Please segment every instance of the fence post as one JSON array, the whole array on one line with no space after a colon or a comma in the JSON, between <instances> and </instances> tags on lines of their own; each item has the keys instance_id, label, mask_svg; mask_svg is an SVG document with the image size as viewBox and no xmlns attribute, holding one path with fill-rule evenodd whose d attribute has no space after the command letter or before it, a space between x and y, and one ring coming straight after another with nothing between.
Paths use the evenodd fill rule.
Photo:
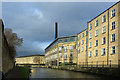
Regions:
<instances>
[{"instance_id":1,"label":"fence post","mask_svg":"<svg viewBox=\"0 0 120 80\"><path fill-rule=\"evenodd\" d=\"M91 67L93 67L93 60L91 63Z\"/></svg>"},{"instance_id":2,"label":"fence post","mask_svg":"<svg viewBox=\"0 0 120 80\"><path fill-rule=\"evenodd\" d=\"M98 60L97 63L96 67L98 67Z\"/></svg>"},{"instance_id":3,"label":"fence post","mask_svg":"<svg viewBox=\"0 0 120 80\"><path fill-rule=\"evenodd\" d=\"M84 61L83 63L83 68L84 66Z\"/></svg>"},{"instance_id":4,"label":"fence post","mask_svg":"<svg viewBox=\"0 0 120 80\"><path fill-rule=\"evenodd\" d=\"M110 61L110 69L111 67L111 59Z\"/></svg>"},{"instance_id":5,"label":"fence post","mask_svg":"<svg viewBox=\"0 0 120 80\"><path fill-rule=\"evenodd\" d=\"M103 68L104 66L104 60L103 62Z\"/></svg>"}]
</instances>

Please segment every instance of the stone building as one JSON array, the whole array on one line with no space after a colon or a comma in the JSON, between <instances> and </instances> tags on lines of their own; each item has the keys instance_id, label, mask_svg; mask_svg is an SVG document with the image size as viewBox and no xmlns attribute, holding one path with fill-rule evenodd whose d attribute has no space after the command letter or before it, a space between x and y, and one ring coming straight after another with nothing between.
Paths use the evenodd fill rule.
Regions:
<instances>
[{"instance_id":1,"label":"stone building","mask_svg":"<svg viewBox=\"0 0 120 80\"><path fill-rule=\"evenodd\" d=\"M44 55L29 55L27 56L23 56L17 57L15 58L16 62L16 64L45 64L45 60Z\"/></svg>"},{"instance_id":2,"label":"stone building","mask_svg":"<svg viewBox=\"0 0 120 80\"><path fill-rule=\"evenodd\" d=\"M68 37L64 37L56 38L55 41L54 41L45 49L45 53L46 65L51 66L59 66L60 63L65 63L63 62L70 63L76 63L77 62L77 58L76 47L77 36L66 36Z\"/></svg>"}]
</instances>

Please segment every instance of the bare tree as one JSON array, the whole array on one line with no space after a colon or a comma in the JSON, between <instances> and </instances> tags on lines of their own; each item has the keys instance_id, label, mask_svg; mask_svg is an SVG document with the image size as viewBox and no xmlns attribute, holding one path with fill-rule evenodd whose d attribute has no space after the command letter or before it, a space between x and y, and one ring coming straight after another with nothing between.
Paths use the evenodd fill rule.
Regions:
<instances>
[{"instance_id":1,"label":"bare tree","mask_svg":"<svg viewBox=\"0 0 120 80\"><path fill-rule=\"evenodd\" d=\"M5 30L5 35L8 43L9 51L10 54L13 59L15 58L16 54L16 50L17 46L21 46L23 42L23 38L19 38L16 33L13 33L12 30L13 29L7 28Z\"/></svg>"},{"instance_id":2,"label":"bare tree","mask_svg":"<svg viewBox=\"0 0 120 80\"><path fill-rule=\"evenodd\" d=\"M39 57L34 57L33 62L35 63L39 63Z\"/></svg>"}]
</instances>

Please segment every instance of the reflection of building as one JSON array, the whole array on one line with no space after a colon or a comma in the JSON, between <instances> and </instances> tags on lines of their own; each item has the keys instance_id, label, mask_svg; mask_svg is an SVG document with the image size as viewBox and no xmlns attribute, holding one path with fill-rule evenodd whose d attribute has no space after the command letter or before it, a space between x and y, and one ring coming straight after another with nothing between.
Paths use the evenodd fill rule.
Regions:
<instances>
[{"instance_id":1,"label":"reflection of building","mask_svg":"<svg viewBox=\"0 0 120 80\"><path fill-rule=\"evenodd\" d=\"M61 63L67 62L70 63L76 63L77 59L76 56L77 58L76 48L76 44L77 36L67 36L69 37L64 37L56 38L54 42L49 45L45 50L45 53L46 65L56 65L57 66Z\"/></svg>"},{"instance_id":2,"label":"reflection of building","mask_svg":"<svg viewBox=\"0 0 120 80\"><path fill-rule=\"evenodd\" d=\"M45 64L45 62L44 55L27 55L29 56L25 56L17 57L16 60L16 64Z\"/></svg>"}]
</instances>

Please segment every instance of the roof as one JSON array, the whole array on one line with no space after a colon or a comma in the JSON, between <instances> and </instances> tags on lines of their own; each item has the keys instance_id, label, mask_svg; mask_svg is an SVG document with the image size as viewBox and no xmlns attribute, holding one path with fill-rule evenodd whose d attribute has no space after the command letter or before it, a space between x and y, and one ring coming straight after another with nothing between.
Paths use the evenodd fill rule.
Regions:
<instances>
[{"instance_id":1,"label":"roof","mask_svg":"<svg viewBox=\"0 0 120 80\"><path fill-rule=\"evenodd\" d=\"M27 57L38 56L45 56L43 55L37 54L35 55L30 55L17 57L15 58L20 58Z\"/></svg>"},{"instance_id":2,"label":"roof","mask_svg":"<svg viewBox=\"0 0 120 80\"><path fill-rule=\"evenodd\" d=\"M72 37L78 37L75 35L71 35L73 36L67 36L56 38L49 46L44 49L46 50L48 48L59 39L67 38Z\"/></svg>"},{"instance_id":3,"label":"roof","mask_svg":"<svg viewBox=\"0 0 120 80\"><path fill-rule=\"evenodd\" d=\"M83 30L78 33L77 34L77 35L88 29L89 28L87 28Z\"/></svg>"},{"instance_id":4,"label":"roof","mask_svg":"<svg viewBox=\"0 0 120 80\"><path fill-rule=\"evenodd\" d=\"M116 4L120 2L119 0L118 2L117 2L104 11L92 19L92 20L88 21L88 24L90 22L99 16L108 10L112 7L116 5Z\"/></svg>"}]
</instances>

